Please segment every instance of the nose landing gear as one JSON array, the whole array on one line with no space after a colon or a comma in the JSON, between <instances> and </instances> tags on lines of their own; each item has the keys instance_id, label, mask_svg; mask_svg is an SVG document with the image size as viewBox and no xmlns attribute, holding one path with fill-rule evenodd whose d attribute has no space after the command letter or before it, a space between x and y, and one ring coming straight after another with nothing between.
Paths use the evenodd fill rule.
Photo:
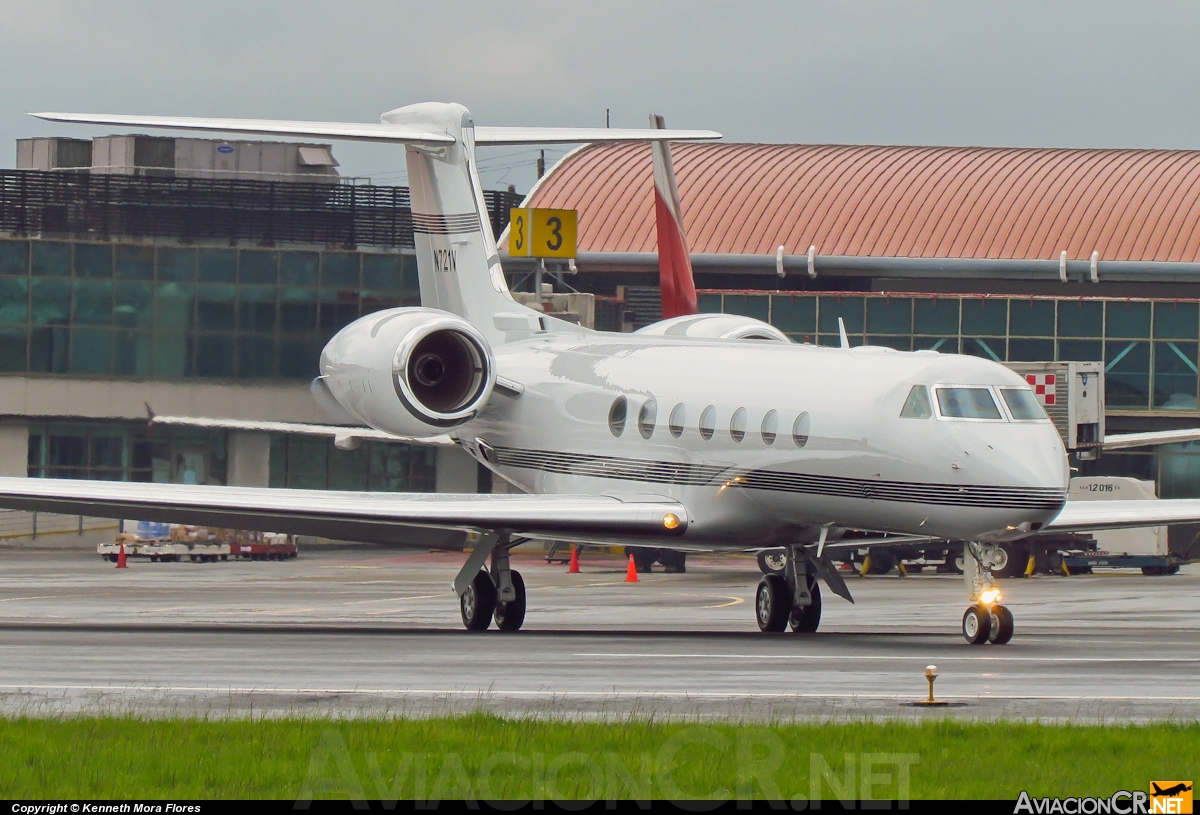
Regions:
<instances>
[{"instance_id":1,"label":"nose landing gear","mask_svg":"<svg viewBox=\"0 0 1200 815\"><path fill-rule=\"evenodd\" d=\"M964 545L963 558L963 575L972 604L964 613L962 620L962 633L967 642L973 645L991 644L998 645L1008 644L1014 633L1014 620L1011 611L1000 603L1000 590L994 586L991 569L995 561L996 545L969 542Z\"/></svg>"}]
</instances>

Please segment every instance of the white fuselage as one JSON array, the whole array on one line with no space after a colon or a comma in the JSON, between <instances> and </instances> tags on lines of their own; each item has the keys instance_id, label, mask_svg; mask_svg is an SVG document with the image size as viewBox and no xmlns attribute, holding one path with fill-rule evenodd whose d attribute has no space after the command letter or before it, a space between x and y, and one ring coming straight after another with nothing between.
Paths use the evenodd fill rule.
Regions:
<instances>
[{"instance_id":1,"label":"white fuselage","mask_svg":"<svg viewBox=\"0 0 1200 815\"><path fill-rule=\"evenodd\" d=\"M680 339L620 334L555 332L494 348L499 374L525 386L519 399L496 393L478 417L450 434L493 471L529 493L665 495L684 503L692 520L683 540L710 545L755 546L814 539L822 525L958 539L996 539L1041 526L1058 514L1066 495L1069 472L1063 443L1050 421L994 421L900 418L901 409L913 384L1023 387L1026 383L1002 366L972 357L872 348L838 349L770 342ZM627 417L619 436L610 426L610 412L619 397L627 399ZM639 423L644 403L655 400L654 419ZM761 428L773 410L774 441ZM710 439L700 433L702 415L713 429ZM800 416L800 440L792 433Z\"/></svg>"}]
</instances>

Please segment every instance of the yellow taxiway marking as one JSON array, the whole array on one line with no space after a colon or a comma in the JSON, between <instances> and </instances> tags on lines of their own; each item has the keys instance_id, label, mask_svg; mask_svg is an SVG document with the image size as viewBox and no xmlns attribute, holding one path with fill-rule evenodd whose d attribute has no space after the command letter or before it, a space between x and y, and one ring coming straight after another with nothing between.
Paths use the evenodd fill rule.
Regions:
<instances>
[{"instance_id":1,"label":"yellow taxiway marking","mask_svg":"<svg viewBox=\"0 0 1200 815\"><path fill-rule=\"evenodd\" d=\"M445 598L450 594L450 589L445 592L436 594L410 596L390 597L348 602L340 604L346 606L380 602L393 602L397 600L406 601L420 599Z\"/></svg>"},{"instance_id":2,"label":"yellow taxiway marking","mask_svg":"<svg viewBox=\"0 0 1200 815\"><path fill-rule=\"evenodd\" d=\"M719 608L731 606L744 603L745 599L740 597L724 596L719 596L724 599L728 599L730 601L714 605L704 606L701 608Z\"/></svg>"}]
</instances>

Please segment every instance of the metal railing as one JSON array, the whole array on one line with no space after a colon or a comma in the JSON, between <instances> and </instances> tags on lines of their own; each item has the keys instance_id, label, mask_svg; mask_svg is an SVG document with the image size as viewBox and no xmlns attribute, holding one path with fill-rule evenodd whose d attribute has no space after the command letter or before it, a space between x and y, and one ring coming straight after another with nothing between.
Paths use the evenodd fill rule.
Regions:
<instances>
[{"instance_id":1,"label":"metal railing","mask_svg":"<svg viewBox=\"0 0 1200 815\"><path fill-rule=\"evenodd\" d=\"M119 522L112 519L50 513L31 512L16 510L0 510L0 541L24 538L36 539L43 537L70 534L81 535L86 531L112 530L114 535L119 528Z\"/></svg>"},{"instance_id":2,"label":"metal railing","mask_svg":"<svg viewBox=\"0 0 1200 815\"><path fill-rule=\"evenodd\" d=\"M63 237L94 240L167 238L185 243L221 241L234 245L243 242L268 246L280 243L302 243L351 248L361 245L385 247L414 247L409 188L352 184L185 178L12 170L0 170L0 232L24 236ZM494 234L499 234L507 224L511 207L517 206L523 196L505 191L484 191Z\"/></svg>"}]
</instances>

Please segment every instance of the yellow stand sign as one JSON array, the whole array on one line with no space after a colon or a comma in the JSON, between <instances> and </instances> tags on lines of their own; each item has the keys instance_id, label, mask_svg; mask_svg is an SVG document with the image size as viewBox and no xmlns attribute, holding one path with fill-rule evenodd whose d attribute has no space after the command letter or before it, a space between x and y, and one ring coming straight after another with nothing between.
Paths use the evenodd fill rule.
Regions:
<instances>
[{"instance_id":1,"label":"yellow stand sign","mask_svg":"<svg viewBox=\"0 0 1200 815\"><path fill-rule=\"evenodd\" d=\"M577 249L577 210L530 208L512 208L509 232L509 255L515 257L553 258L574 259Z\"/></svg>"}]
</instances>

